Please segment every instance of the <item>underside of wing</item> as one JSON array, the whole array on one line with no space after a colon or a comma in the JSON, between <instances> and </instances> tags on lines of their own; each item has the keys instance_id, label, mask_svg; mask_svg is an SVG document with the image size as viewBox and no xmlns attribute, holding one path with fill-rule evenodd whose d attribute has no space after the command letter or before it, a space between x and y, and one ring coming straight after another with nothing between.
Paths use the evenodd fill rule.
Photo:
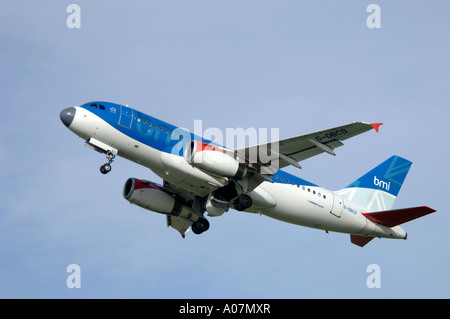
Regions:
<instances>
[{"instance_id":1,"label":"underside of wing","mask_svg":"<svg viewBox=\"0 0 450 319\"><path fill-rule=\"evenodd\" d=\"M236 150L237 155L241 158L245 158L250 164L260 169L261 173L273 173L277 170L287 166L292 165L300 168L299 162L322 153L328 153L335 156L334 149L343 145L342 141L373 129L377 130L382 123L371 123L356 122L350 124L295 137L290 138L278 141L254 146Z\"/></svg>"}]
</instances>

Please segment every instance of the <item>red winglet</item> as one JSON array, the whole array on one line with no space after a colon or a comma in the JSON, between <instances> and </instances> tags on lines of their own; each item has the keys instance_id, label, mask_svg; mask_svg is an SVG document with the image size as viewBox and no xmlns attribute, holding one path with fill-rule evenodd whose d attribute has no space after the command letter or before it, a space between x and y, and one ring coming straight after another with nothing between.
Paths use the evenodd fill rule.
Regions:
<instances>
[{"instance_id":1,"label":"red winglet","mask_svg":"<svg viewBox=\"0 0 450 319\"><path fill-rule=\"evenodd\" d=\"M373 222L389 227L393 227L426 215L435 212L435 210L426 206L417 207L402 209L394 210L377 212L369 213L362 213L365 217Z\"/></svg>"},{"instance_id":2,"label":"red winglet","mask_svg":"<svg viewBox=\"0 0 450 319\"><path fill-rule=\"evenodd\" d=\"M383 123L370 123L370 125L374 128L376 132L379 132L379 128L382 124L383 126Z\"/></svg>"}]
</instances>

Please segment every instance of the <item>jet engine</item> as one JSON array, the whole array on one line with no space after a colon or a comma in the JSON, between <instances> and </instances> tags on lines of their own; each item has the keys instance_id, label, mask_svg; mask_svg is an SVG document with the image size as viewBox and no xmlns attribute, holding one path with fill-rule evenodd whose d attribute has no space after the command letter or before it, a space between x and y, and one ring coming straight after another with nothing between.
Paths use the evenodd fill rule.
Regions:
<instances>
[{"instance_id":1,"label":"jet engine","mask_svg":"<svg viewBox=\"0 0 450 319\"><path fill-rule=\"evenodd\" d=\"M126 200L133 204L135 204L145 209L164 214L183 217L194 222L199 219L199 214L191 208L176 201L175 198L163 190L162 186L151 182L134 178L129 178L126 182L123 189L123 195Z\"/></svg>"},{"instance_id":2,"label":"jet engine","mask_svg":"<svg viewBox=\"0 0 450 319\"><path fill-rule=\"evenodd\" d=\"M215 175L229 177L237 179L243 179L247 174L247 167L225 151L216 146L199 141L191 141L191 143L185 154L185 160L189 163L198 168Z\"/></svg>"}]
</instances>

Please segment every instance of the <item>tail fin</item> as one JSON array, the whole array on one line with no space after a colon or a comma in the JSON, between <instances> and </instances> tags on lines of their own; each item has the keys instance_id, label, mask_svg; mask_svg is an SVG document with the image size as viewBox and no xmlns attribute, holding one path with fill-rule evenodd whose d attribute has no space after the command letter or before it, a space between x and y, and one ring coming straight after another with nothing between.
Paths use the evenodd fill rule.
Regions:
<instances>
[{"instance_id":1,"label":"tail fin","mask_svg":"<svg viewBox=\"0 0 450 319\"><path fill-rule=\"evenodd\" d=\"M385 211L391 209L409 170L412 162L398 156L393 156L376 167L343 189L335 192L343 197L365 208L367 212Z\"/></svg>"}]
</instances>

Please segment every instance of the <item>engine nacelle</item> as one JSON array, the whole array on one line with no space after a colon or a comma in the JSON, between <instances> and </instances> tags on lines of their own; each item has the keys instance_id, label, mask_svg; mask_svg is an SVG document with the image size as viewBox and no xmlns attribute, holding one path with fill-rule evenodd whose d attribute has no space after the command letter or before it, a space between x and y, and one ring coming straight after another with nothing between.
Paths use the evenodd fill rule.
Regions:
<instances>
[{"instance_id":1,"label":"engine nacelle","mask_svg":"<svg viewBox=\"0 0 450 319\"><path fill-rule=\"evenodd\" d=\"M212 194L211 193L208 197L207 201L205 203L205 209L207 212L209 216L220 216L222 215L229 210L230 205L228 201L225 199L218 198L216 197Z\"/></svg>"},{"instance_id":2,"label":"engine nacelle","mask_svg":"<svg viewBox=\"0 0 450 319\"><path fill-rule=\"evenodd\" d=\"M164 214L168 214L174 216L180 216L188 219L192 221L197 221L199 217L198 213L190 207L177 202L172 196L163 190L161 186L151 182L134 178L129 178L126 182L123 189L123 196L131 203L139 206L145 209Z\"/></svg>"},{"instance_id":3,"label":"engine nacelle","mask_svg":"<svg viewBox=\"0 0 450 319\"><path fill-rule=\"evenodd\" d=\"M212 174L220 176L233 177L231 178L242 179L247 175L247 167L236 159L228 154L223 150L210 144L198 141L191 141L191 145L186 152L185 157L186 161L196 167Z\"/></svg>"}]
</instances>

